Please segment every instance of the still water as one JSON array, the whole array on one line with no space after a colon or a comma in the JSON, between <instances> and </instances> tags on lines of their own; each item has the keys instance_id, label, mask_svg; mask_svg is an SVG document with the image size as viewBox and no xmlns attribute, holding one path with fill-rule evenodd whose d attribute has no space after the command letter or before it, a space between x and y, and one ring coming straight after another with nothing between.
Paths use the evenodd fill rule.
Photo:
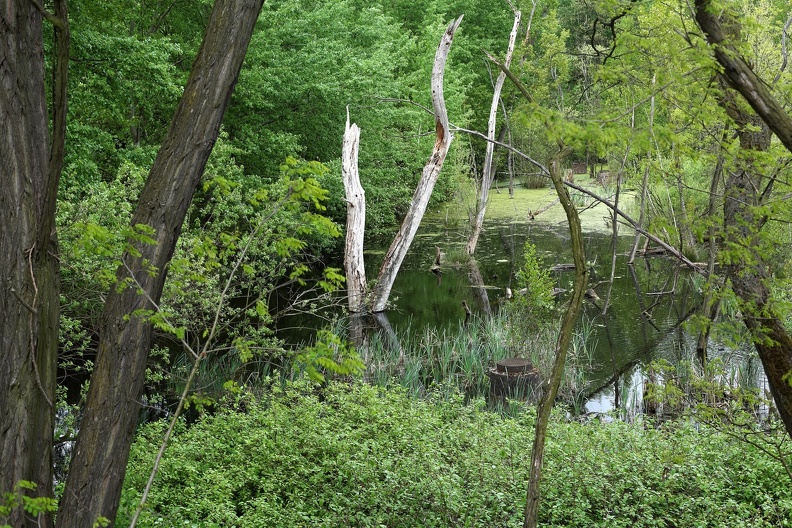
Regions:
<instances>
[{"instance_id":1,"label":"still water","mask_svg":"<svg viewBox=\"0 0 792 528\"><path fill-rule=\"evenodd\" d=\"M702 300L701 288L704 281L692 270L682 267L672 257L637 258L633 266L627 266L627 256L633 243L633 231L622 225L616 243L616 269L607 312L603 313L611 272L612 238L609 210L600 205L586 209L582 216L586 256L590 269L590 286L599 295L599 300L585 302L577 331L585 335L586 349L590 359L586 374L586 411L603 412L616 408L640 408L645 365L660 358L675 364L694 357L696 335L689 325L690 318L699 310ZM399 272L391 294L391 307L386 318L397 334L408 332L420 333L428 327L453 331L466 318L463 300L476 316L485 317L497 310L507 297L507 289L518 290L515 275L521 264L525 242L534 244L544 265L552 269L557 288L571 290L574 271L563 268L572 261L568 227L559 204L551 207L532 220L519 194L512 202L508 195L493 196L502 203L493 218L487 218L475 256L483 284L477 284L466 265L453 265L453 255L463 252L467 234L466 220L449 210L437 212L425 218ZM749 376L759 382L758 362L750 363L750 347L723 344L714 339L710 344L709 357L726 356L726 361L748 361ZM366 240L366 264L369 281L375 278L390 240L380 243ZM437 247L445 256L440 277L431 272ZM524 193L539 194L542 200L552 202L549 191L519 190ZM569 297L562 293L559 302Z\"/></svg>"}]
</instances>

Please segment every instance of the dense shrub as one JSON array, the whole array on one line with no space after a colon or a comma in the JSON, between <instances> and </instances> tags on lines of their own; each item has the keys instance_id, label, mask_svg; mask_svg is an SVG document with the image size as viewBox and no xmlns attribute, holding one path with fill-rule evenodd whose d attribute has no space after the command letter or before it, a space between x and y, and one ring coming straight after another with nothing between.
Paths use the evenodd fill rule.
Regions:
<instances>
[{"instance_id":1,"label":"dense shrub","mask_svg":"<svg viewBox=\"0 0 792 528\"><path fill-rule=\"evenodd\" d=\"M509 418L486 410L483 401L465 406L460 399L412 399L402 390L336 383L318 391L302 383L277 387L263 400L242 397L235 410L225 411L188 426L182 423L166 454L142 520L141 526L521 526L532 434L533 411L529 410ZM780 465L748 445L735 442L718 433L680 422L656 428L649 424L614 422L571 423L559 414L551 423L542 491L541 520L544 526L616 527L683 526L792 526L792 491ZM131 456L118 524L127 522L145 484L165 424L160 422L147 425L140 431Z\"/></svg>"}]
</instances>

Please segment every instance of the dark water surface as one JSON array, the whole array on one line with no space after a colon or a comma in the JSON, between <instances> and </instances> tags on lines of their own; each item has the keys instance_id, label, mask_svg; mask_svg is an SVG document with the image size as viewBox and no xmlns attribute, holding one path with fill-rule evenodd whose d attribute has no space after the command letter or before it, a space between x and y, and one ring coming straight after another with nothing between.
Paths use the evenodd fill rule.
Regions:
<instances>
[{"instance_id":1,"label":"dark water surface","mask_svg":"<svg viewBox=\"0 0 792 528\"><path fill-rule=\"evenodd\" d=\"M627 255L633 243L633 234L622 227L624 234L618 237L616 269L607 316L602 314L611 270L612 237L604 222L607 214L602 207L600 214L583 221L586 257L590 267L590 283L600 298L595 303L585 302L577 331L583 334L591 365L586 374L586 410L597 412L626 407L640 408L641 388L645 380L642 367L654 360L662 358L673 364L692 358L697 338L684 323L699 309L702 300L700 286L704 281L691 270L680 266L672 257L637 258L633 266L627 266ZM386 312L387 319L398 335L407 332L420 333L427 327L455 331L466 316L462 300L480 317L495 311L506 298L506 288L518 289L515 278L517 270L522 264L523 247L528 240L537 247L537 253L547 267L572 263L571 247L567 222L514 219L487 219L476 253L476 261L485 287L483 292L472 283L468 265L453 265L453 255L463 251L466 240L466 225L441 218L425 218L400 270L391 295L392 309ZM366 242L367 277L374 280L390 241L377 245ZM743 358L750 355L744 350L736 351L716 342L710 342L709 356L736 354ZM560 270L552 273L558 288L571 289L574 272ZM445 256L440 279L430 271L437 247ZM569 298L562 293L559 303Z\"/></svg>"}]
</instances>

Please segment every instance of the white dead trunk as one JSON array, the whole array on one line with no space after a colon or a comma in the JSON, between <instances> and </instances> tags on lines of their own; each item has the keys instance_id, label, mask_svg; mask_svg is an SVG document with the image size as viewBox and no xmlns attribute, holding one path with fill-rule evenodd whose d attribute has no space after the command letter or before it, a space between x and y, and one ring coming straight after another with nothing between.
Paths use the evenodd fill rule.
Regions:
<instances>
[{"instance_id":1,"label":"white dead trunk","mask_svg":"<svg viewBox=\"0 0 792 528\"><path fill-rule=\"evenodd\" d=\"M346 193L347 207L346 239L345 252L345 263L348 297L348 304L350 312L357 312L363 310L365 301L366 287L366 277L364 264L363 247L365 224L365 194L360 182L358 170L358 154L360 130L356 124L350 125L348 110L342 149L342 177Z\"/></svg>"},{"instance_id":2,"label":"white dead trunk","mask_svg":"<svg viewBox=\"0 0 792 528\"><path fill-rule=\"evenodd\" d=\"M372 302L372 312L384 312L396 276L418 228L425 212L434 186L437 180L452 140L443 94L443 74L453 37L463 18L461 16L450 23L441 40L436 53L432 74L431 87L436 129L436 142L432 153L424 168L406 216L385 257L379 275Z\"/></svg>"},{"instance_id":3,"label":"white dead trunk","mask_svg":"<svg viewBox=\"0 0 792 528\"><path fill-rule=\"evenodd\" d=\"M487 144L480 188L478 192L476 214L471 226L471 232L466 247L466 252L470 255L474 254L483 224L487 206L489 191L494 178L492 167L493 163L494 145L497 111L499 106L500 96L505 81L506 75L502 70L496 80L489 118L487 136L489 140ZM507 69L511 62L521 18L521 12L516 9L513 28L511 32L504 63Z\"/></svg>"}]
</instances>

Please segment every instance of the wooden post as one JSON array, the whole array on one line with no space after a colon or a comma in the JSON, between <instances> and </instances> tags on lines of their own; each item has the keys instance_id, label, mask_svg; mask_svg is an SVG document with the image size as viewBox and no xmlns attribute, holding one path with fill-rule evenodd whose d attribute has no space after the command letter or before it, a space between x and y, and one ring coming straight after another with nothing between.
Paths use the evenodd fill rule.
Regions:
<instances>
[{"instance_id":1,"label":"wooden post","mask_svg":"<svg viewBox=\"0 0 792 528\"><path fill-rule=\"evenodd\" d=\"M432 153L424 168L406 216L386 255L382 265L374 292L372 307L373 312L384 312L396 276L416 233L427 207L431 193L436 182L452 141L443 94L443 74L453 37L463 18L461 16L450 23L441 40L436 53L431 82L433 107L435 116L436 142Z\"/></svg>"}]
</instances>

